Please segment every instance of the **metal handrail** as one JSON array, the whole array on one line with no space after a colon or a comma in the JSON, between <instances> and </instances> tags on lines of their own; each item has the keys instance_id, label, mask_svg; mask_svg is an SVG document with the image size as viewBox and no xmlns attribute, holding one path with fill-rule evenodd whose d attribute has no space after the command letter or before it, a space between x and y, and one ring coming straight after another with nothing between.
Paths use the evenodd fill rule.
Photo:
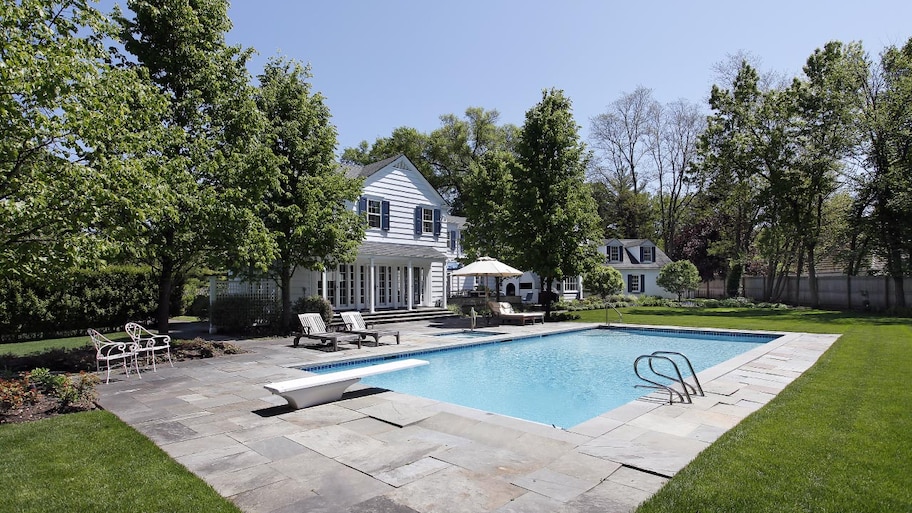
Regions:
<instances>
[{"instance_id":1,"label":"metal handrail","mask_svg":"<svg viewBox=\"0 0 912 513\"><path fill-rule=\"evenodd\" d=\"M609 326L610 323L608 319L608 308L610 308L616 312L618 314L620 323L624 323L623 322L622 314L613 306L611 306L606 303L605 306L606 317L606 321L605 324Z\"/></svg>"},{"instance_id":2,"label":"metal handrail","mask_svg":"<svg viewBox=\"0 0 912 513\"><path fill-rule=\"evenodd\" d=\"M695 386L688 383L682 379L681 382L682 386L690 388L690 389L694 395L705 396L704 392L698 378L690 361L685 355L679 352L669 351L656 351L651 354L655 356L664 355L670 355L682 357L686 364L695 383ZM674 378L660 373L653 368L651 359L649 363L651 369L654 373L667 379L674 380Z\"/></svg>"},{"instance_id":3,"label":"metal handrail","mask_svg":"<svg viewBox=\"0 0 912 513\"><path fill-rule=\"evenodd\" d=\"M686 385L682 387L684 394L671 387L645 377L640 373L638 365L641 360L647 359L651 371L658 375L679 383L685 383L677 365L674 360L665 356L650 354L637 357L634 363L634 367L635 373L641 380L646 381L649 385L636 384L635 387L640 388L650 388L658 390L666 390L669 394L669 404L673 403L674 395L678 396L680 402L684 403L691 404L692 400ZM678 377L677 380L656 372L651 364L653 359L659 359L667 361L672 365Z\"/></svg>"}]
</instances>

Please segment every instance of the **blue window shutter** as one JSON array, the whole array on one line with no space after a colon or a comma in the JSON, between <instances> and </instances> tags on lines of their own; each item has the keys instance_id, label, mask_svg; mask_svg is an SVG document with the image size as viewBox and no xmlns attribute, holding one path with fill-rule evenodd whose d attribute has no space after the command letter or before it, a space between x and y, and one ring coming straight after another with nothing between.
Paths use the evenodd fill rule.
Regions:
<instances>
[{"instance_id":1,"label":"blue window shutter","mask_svg":"<svg viewBox=\"0 0 912 513\"><path fill-rule=\"evenodd\" d=\"M620 249L619 254L620 252L620 262L622 262L624 261L624 257L625 249L622 245L619 249Z\"/></svg>"},{"instance_id":2,"label":"blue window shutter","mask_svg":"<svg viewBox=\"0 0 912 513\"><path fill-rule=\"evenodd\" d=\"M385 200L381 201L381 229L387 232L390 228L390 202Z\"/></svg>"},{"instance_id":3,"label":"blue window shutter","mask_svg":"<svg viewBox=\"0 0 912 513\"><path fill-rule=\"evenodd\" d=\"M359 215L364 213L367 209L367 198L363 196L359 198L357 208L358 208L357 212Z\"/></svg>"},{"instance_id":4,"label":"blue window shutter","mask_svg":"<svg viewBox=\"0 0 912 513\"><path fill-rule=\"evenodd\" d=\"M634 291L632 287L632 276L634 275L627 275L627 293L634 292Z\"/></svg>"},{"instance_id":5,"label":"blue window shutter","mask_svg":"<svg viewBox=\"0 0 912 513\"><path fill-rule=\"evenodd\" d=\"M455 230L451 230L450 232L449 230L449 246L451 251L455 251L456 249L456 243L457 245L456 236L457 232Z\"/></svg>"},{"instance_id":6,"label":"blue window shutter","mask_svg":"<svg viewBox=\"0 0 912 513\"><path fill-rule=\"evenodd\" d=\"M645 248L641 247L639 249L639 260L642 264L643 263L644 253L644 249Z\"/></svg>"},{"instance_id":7,"label":"blue window shutter","mask_svg":"<svg viewBox=\"0 0 912 513\"><path fill-rule=\"evenodd\" d=\"M640 284L639 282L640 288L639 292L645 292L645 276L646 275L642 274L640 276Z\"/></svg>"},{"instance_id":8,"label":"blue window shutter","mask_svg":"<svg viewBox=\"0 0 912 513\"><path fill-rule=\"evenodd\" d=\"M420 236L422 233L422 221L421 217L422 213L422 206L416 206L414 213L414 228L415 234Z\"/></svg>"},{"instance_id":9,"label":"blue window shutter","mask_svg":"<svg viewBox=\"0 0 912 513\"><path fill-rule=\"evenodd\" d=\"M433 214L433 232L435 237L438 237L440 235L442 227L441 218L441 209L434 209Z\"/></svg>"}]
</instances>

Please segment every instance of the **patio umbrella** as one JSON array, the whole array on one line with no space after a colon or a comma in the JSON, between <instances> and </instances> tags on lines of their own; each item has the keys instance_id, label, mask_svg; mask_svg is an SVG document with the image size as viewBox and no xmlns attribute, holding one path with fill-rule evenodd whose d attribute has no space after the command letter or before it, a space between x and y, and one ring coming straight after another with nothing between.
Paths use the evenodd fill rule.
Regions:
<instances>
[{"instance_id":1,"label":"patio umbrella","mask_svg":"<svg viewBox=\"0 0 912 513\"><path fill-rule=\"evenodd\" d=\"M500 278L521 276L523 272L496 259L484 256L469 264L453 272L452 276L479 276ZM487 303L488 296L487 293L487 287L485 287L485 303ZM499 295L499 287L498 289L498 297Z\"/></svg>"}]
</instances>

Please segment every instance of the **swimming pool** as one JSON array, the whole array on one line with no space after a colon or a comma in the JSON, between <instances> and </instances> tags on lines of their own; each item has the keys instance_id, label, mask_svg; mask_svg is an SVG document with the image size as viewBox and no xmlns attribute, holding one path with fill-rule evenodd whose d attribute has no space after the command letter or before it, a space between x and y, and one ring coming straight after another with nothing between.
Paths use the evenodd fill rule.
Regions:
<instances>
[{"instance_id":1,"label":"swimming pool","mask_svg":"<svg viewBox=\"0 0 912 513\"><path fill-rule=\"evenodd\" d=\"M753 334L735 335L717 332L638 329L592 329L580 331L434 351L404 353L401 357L416 357L430 361L431 365L362 379L363 384L556 426L571 427L650 392L633 386L640 382L633 373L633 363L637 356L658 350L677 351L689 356L696 373L777 338L773 335L760 336ZM350 363L304 369L319 373L354 367ZM364 366L388 361L388 359L357 364Z\"/></svg>"}]
</instances>

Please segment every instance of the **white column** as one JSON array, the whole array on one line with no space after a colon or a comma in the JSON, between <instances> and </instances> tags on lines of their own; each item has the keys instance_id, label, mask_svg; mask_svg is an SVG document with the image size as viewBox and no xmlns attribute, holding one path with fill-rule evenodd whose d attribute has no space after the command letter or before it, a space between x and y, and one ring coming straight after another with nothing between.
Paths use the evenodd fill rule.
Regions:
<instances>
[{"instance_id":1,"label":"white column","mask_svg":"<svg viewBox=\"0 0 912 513\"><path fill-rule=\"evenodd\" d=\"M375 265L375 261L371 257L369 265L369 311L372 313L376 312L376 286Z\"/></svg>"},{"instance_id":2,"label":"white column","mask_svg":"<svg viewBox=\"0 0 912 513\"><path fill-rule=\"evenodd\" d=\"M408 261L407 276L407 302L406 302L408 310L413 310L414 296L414 273L411 259Z\"/></svg>"},{"instance_id":3,"label":"white column","mask_svg":"<svg viewBox=\"0 0 912 513\"><path fill-rule=\"evenodd\" d=\"M322 298L327 301L328 295L327 287L328 283L327 270L324 265L323 271L321 272L322 292Z\"/></svg>"},{"instance_id":4,"label":"white column","mask_svg":"<svg viewBox=\"0 0 912 513\"><path fill-rule=\"evenodd\" d=\"M451 284L446 262L444 262L442 266L441 281L442 279L442 299L441 304L443 308L447 308L448 295L450 291Z\"/></svg>"},{"instance_id":5,"label":"white column","mask_svg":"<svg viewBox=\"0 0 912 513\"><path fill-rule=\"evenodd\" d=\"M353 266L354 268L353 272L354 276L351 276L351 283L353 284L352 291L352 302L356 310L361 310L361 297L360 293L361 289L360 285L361 275L360 269L361 267L360 263L356 261Z\"/></svg>"}]
</instances>

